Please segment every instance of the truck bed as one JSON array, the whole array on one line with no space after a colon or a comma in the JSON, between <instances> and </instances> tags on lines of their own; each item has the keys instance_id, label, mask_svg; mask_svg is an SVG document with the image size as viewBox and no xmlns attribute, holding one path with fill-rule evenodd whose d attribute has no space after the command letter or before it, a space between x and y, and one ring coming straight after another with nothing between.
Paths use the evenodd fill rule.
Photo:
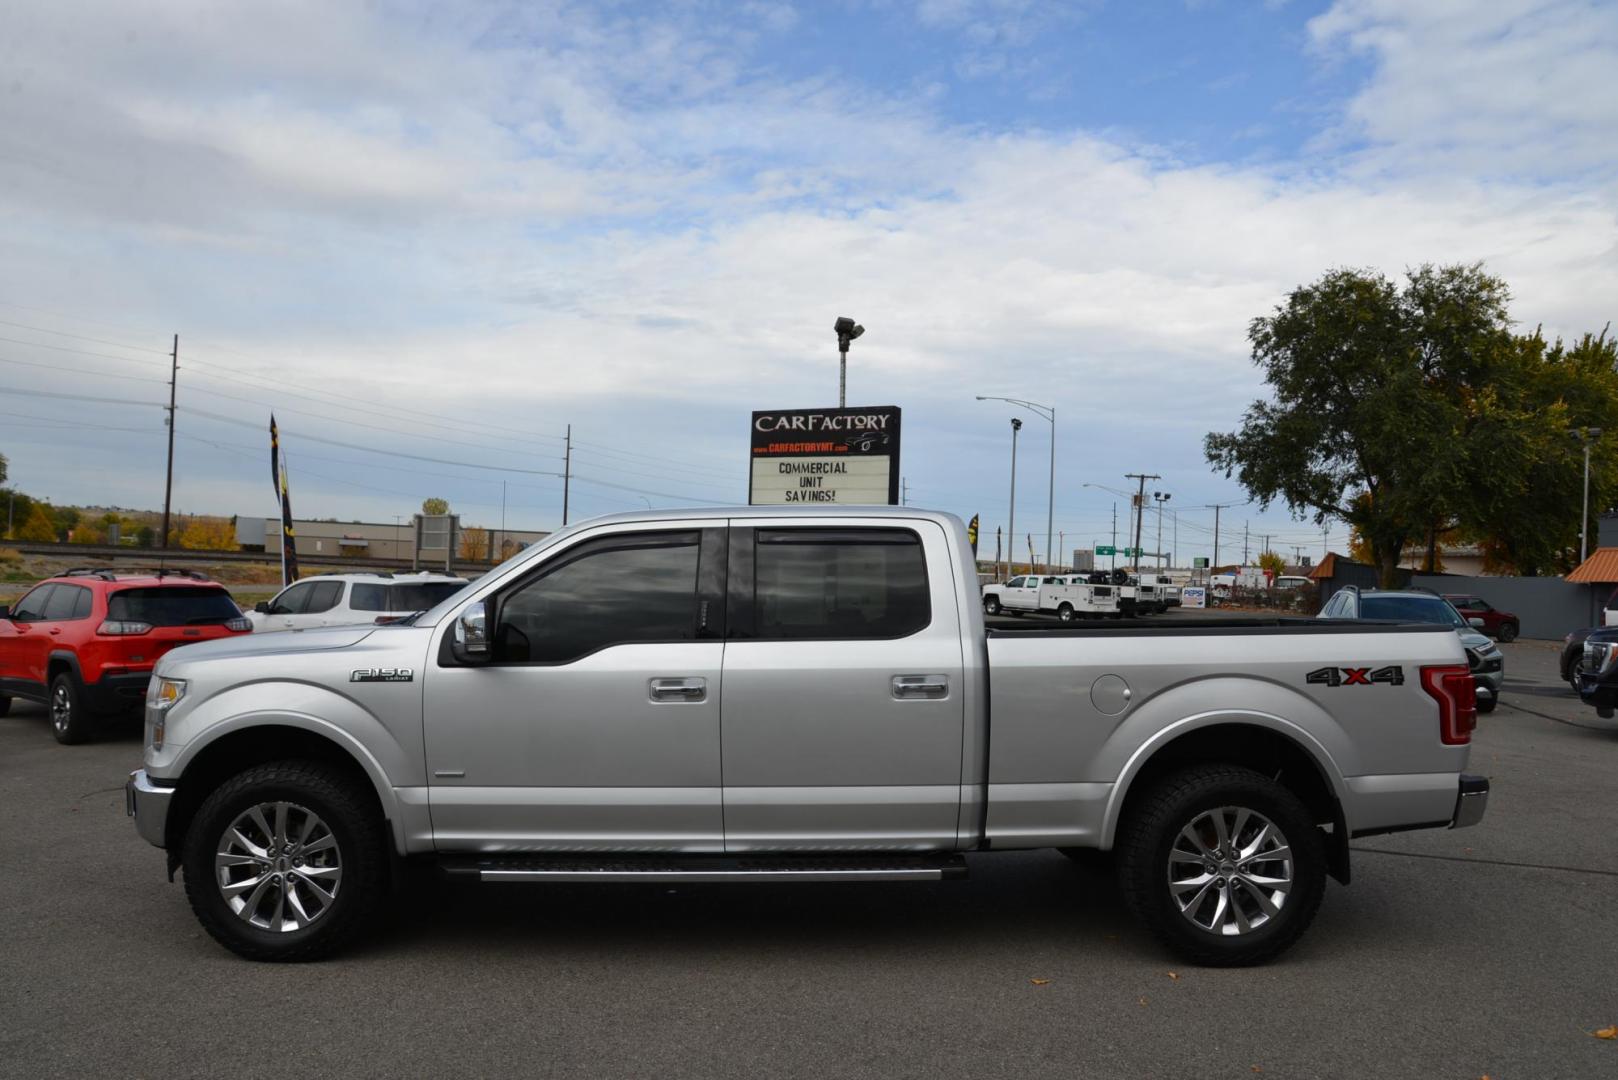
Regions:
<instances>
[{"instance_id":1,"label":"truck bed","mask_svg":"<svg viewBox=\"0 0 1618 1080\"><path fill-rule=\"evenodd\" d=\"M1185 616L1163 615L1146 618L1098 619L1065 624L1033 623L997 624L986 627L989 638L1023 639L1033 637L1101 637L1121 634L1159 636L1167 634L1197 636L1240 634L1315 633L1430 633L1438 629L1433 624L1319 618L1310 616L1231 615L1227 616Z\"/></svg>"}]
</instances>

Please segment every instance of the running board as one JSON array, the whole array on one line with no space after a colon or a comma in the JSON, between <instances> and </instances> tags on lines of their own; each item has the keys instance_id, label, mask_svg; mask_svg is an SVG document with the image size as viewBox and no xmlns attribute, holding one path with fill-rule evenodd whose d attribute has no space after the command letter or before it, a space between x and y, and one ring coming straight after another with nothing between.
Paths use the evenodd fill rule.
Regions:
<instances>
[{"instance_id":1,"label":"running board","mask_svg":"<svg viewBox=\"0 0 1618 1080\"><path fill-rule=\"evenodd\" d=\"M863 881L922 881L966 878L968 866L960 855L910 857L837 857L821 856L754 858L696 857L621 857L594 859L544 857L446 858L439 863L445 872L456 877L474 877L485 882L619 882L652 881L717 882L817 881L840 882Z\"/></svg>"}]
</instances>

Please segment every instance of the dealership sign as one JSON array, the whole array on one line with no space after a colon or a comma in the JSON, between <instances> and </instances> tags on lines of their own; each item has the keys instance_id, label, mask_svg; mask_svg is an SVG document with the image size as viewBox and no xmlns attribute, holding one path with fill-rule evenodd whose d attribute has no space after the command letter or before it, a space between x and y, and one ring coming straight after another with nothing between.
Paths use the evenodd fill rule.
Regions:
<instances>
[{"instance_id":1,"label":"dealership sign","mask_svg":"<svg viewBox=\"0 0 1618 1080\"><path fill-rule=\"evenodd\" d=\"M900 429L900 408L883 406L836 409L764 411L752 414L749 503L753 505L844 504L889 505L898 504Z\"/></svg>"}]
</instances>

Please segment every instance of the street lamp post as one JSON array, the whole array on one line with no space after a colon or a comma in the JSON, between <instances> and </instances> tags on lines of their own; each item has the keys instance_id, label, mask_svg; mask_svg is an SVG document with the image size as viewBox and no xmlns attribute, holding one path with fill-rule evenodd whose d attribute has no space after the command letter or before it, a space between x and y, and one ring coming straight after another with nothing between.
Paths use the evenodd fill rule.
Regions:
<instances>
[{"instance_id":1,"label":"street lamp post","mask_svg":"<svg viewBox=\"0 0 1618 1080\"><path fill-rule=\"evenodd\" d=\"M1011 473L1010 488L1010 501L1008 517L1008 532L1006 578L1008 581L1012 575L1011 567L1014 561L1015 540L1014 533L1016 463L1017 437L1023 422L1019 418L1012 418L1010 422L1012 431Z\"/></svg>"},{"instance_id":2,"label":"street lamp post","mask_svg":"<svg viewBox=\"0 0 1618 1080\"><path fill-rule=\"evenodd\" d=\"M1047 541L1045 551L1049 562L1054 536L1054 491L1056 410L1054 406L1040 404L1024 400L998 396L977 395L976 399L982 401L988 400L1001 401L1024 407L1033 411L1042 418L1047 420L1051 427L1050 466L1048 489Z\"/></svg>"},{"instance_id":3,"label":"street lamp post","mask_svg":"<svg viewBox=\"0 0 1618 1080\"><path fill-rule=\"evenodd\" d=\"M840 356L839 387L839 408L846 408L846 370L847 356L851 341L865 333L865 328L849 317L838 317L834 324L834 330L837 336Z\"/></svg>"},{"instance_id":4,"label":"street lamp post","mask_svg":"<svg viewBox=\"0 0 1618 1080\"><path fill-rule=\"evenodd\" d=\"M1157 527L1156 554L1159 560L1159 569L1162 570L1162 553L1161 548L1163 504L1171 498L1171 493L1158 492L1154 491L1153 497L1157 507Z\"/></svg>"},{"instance_id":5,"label":"street lamp post","mask_svg":"<svg viewBox=\"0 0 1618 1080\"><path fill-rule=\"evenodd\" d=\"M1574 434L1583 444L1584 455L1583 492L1580 532L1580 564L1587 559L1587 540L1589 497L1589 484L1591 449L1592 443L1602 435L1602 429L1592 427L1574 430Z\"/></svg>"}]
</instances>

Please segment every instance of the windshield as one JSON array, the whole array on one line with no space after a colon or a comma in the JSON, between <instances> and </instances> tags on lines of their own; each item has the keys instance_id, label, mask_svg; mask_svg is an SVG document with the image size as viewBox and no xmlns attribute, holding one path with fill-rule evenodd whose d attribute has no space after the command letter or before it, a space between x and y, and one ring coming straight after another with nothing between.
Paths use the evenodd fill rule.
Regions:
<instances>
[{"instance_id":1,"label":"windshield","mask_svg":"<svg viewBox=\"0 0 1618 1080\"><path fill-rule=\"evenodd\" d=\"M389 609L395 612L414 612L427 610L464 589L467 582L436 582L419 584L396 584L388 587Z\"/></svg>"},{"instance_id":2,"label":"windshield","mask_svg":"<svg viewBox=\"0 0 1618 1080\"><path fill-rule=\"evenodd\" d=\"M1394 595L1390 596L1361 596L1360 617L1370 619L1440 624L1462 629L1469 625L1447 601L1435 596Z\"/></svg>"},{"instance_id":3,"label":"windshield","mask_svg":"<svg viewBox=\"0 0 1618 1080\"><path fill-rule=\"evenodd\" d=\"M240 611L226 590L216 587L171 586L126 589L113 593L108 600L108 620L141 622L156 626L177 626L221 624L241 616Z\"/></svg>"}]
</instances>

